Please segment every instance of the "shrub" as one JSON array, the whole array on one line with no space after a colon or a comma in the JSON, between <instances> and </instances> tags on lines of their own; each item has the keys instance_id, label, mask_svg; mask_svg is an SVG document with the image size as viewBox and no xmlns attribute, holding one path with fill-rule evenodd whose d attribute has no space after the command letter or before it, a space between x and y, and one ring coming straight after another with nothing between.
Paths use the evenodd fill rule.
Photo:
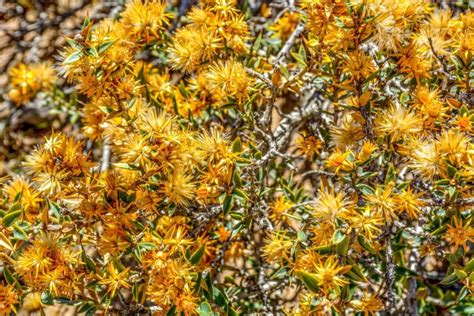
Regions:
<instances>
[{"instance_id":1,"label":"shrub","mask_svg":"<svg viewBox=\"0 0 474 316\"><path fill-rule=\"evenodd\" d=\"M256 313L300 315L363 314L473 314L474 264L472 256L474 236L472 221L474 166L473 113L474 16L470 8L447 10L421 0L352 0L348 1L316 0L289 1L288 6L259 1L201 1L193 7L188 0L173 5L162 1L132 0L107 17L86 19L80 31L68 37L58 53L60 60L11 66L5 100L15 112L30 108L46 108L62 124L51 127L33 151L15 153L21 165L9 164L2 186L0 241L2 269L0 292L2 314L42 308L55 303L73 305L78 313L185 315L231 315Z\"/></svg>"}]
</instances>

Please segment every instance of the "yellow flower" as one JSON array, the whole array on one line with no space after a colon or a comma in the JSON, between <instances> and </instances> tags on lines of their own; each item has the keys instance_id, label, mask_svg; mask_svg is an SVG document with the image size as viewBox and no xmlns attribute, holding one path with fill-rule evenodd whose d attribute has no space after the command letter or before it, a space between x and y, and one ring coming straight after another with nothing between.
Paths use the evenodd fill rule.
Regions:
<instances>
[{"instance_id":1,"label":"yellow flower","mask_svg":"<svg viewBox=\"0 0 474 316\"><path fill-rule=\"evenodd\" d=\"M270 211L269 218L275 223L280 223L285 222L288 218L287 212L292 208L295 204L287 199L284 195L280 195L280 196L276 198L274 202L270 204Z\"/></svg>"},{"instance_id":2,"label":"yellow flower","mask_svg":"<svg viewBox=\"0 0 474 316\"><path fill-rule=\"evenodd\" d=\"M13 313L15 314L17 313L17 309L15 305L20 303L19 299L18 298L18 294L16 293L13 285L8 285L6 286L2 284L0 284L0 314L3 315L9 315Z\"/></svg>"},{"instance_id":3,"label":"yellow flower","mask_svg":"<svg viewBox=\"0 0 474 316\"><path fill-rule=\"evenodd\" d=\"M359 234L365 237L366 240L370 242L376 237L380 235L382 225L384 224L384 220L383 215L376 212L371 212L371 207L365 207L362 211L358 211L355 209L350 209L345 215L345 219L349 222L349 226L353 229Z\"/></svg>"},{"instance_id":4,"label":"yellow flower","mask_svg":"<svg viewBox=\"0 0 474 316\"><path fill-rule=\"evenodd\" d=\"M304 134L299 134L295 142L296 152L304 155L307 160L311 160L318 155L323 147L324 142L317 137L313 135L306 135L306 133L302 133Z\"/></svg>"},{"instance_id":5,"label":"yellow flower","mask_svg":"<svg viewBox=\"0 0 474 316\"><path fill-rule=\"evenodd\" d=\"M410 219L416 219L421 212L420 207L424 206L424 202L418 199L424 193L415 194L409 187L408 189L399 194L395 195L395 199L397 206L397 212L401 213L403 212L407 214Z\"/></svg>"},{"instance_id":6,"label":"yellow flower","mask_svg":"<svg viewBox=\"0 0 474 316\"><path fill-rule=\"evenodd\" d=\"M198 149L200 152L199 156L205 163L210 164L216 164L222 161L226 162L227 165L232 165L237 157L238 156L234 153L229 145L228 136L221 131L217 128L213 127L210 132L204 131L198 136L197 143Z\"/></svg>"},{"instance_id":7,"label":"yellow flower","mask_svg":"<svg viewBox=\"0 0 474 316\"><path fill-rule=\"evenodd\" d=\"M72 284L68 282L74 273L72 267L77 261L77 256L81 253L74 252L62 242L57 234L44 234L34 240L33 243L24 250L17 259L15 263L15 270L20 275L27 285L38 291L49 290L55 295L68 295L71 291Z\"/></svg>"},{"instance_id":8,"label":"yellow flower","mask_svg":"<svg viewBox=\"0 0 474 316\"><path fill-rule=\"evenodd\" d=\"M443 119L446 115L447 107L443 106L443 104L438 98L438 91L436 90L430 91L426 86L422 86L417 89L417 94L416 92L417 99L414 105L420 112L424 119L426 127L432 127L435 121Z\"/></svg>"},{"instance_id":9,"label":"yellow flower","mask_svg":"<svg viewBox=\"0 0 474 316\"><path fill-rule=\"evenodd\" d=\"M377 148L377 146L371 142L369 141L365 141L357 156L357 159L360 161L365 162L372 154Z\"/></svg>"},{"instance_id":10,"label":"yellow flower","mask_svg":"<svg viewBox=\"0 0 474 316\"><path fill-rule=\"evenodd\" d=\"M10 89L8 93L9 98L18 106L23 103L31 99L41 90L47 90L51 88L56 79L56 75L50 63L43 63L30 65L26 65L21 63L10 69L9 75L10 79Z\"/></svg>"},{"instance_id":11,"label":"yellow flower","mask_svg":"<svg viewBox=\"0 0 474 316\"><path fill-rule=\"evenodd\" d=\"M173 68L189 72L196 70L203 60L210 59L222 48L221 40L217 37L210 30L204 29L191 30L186 28L184 29L180 29L176 34L172 45L169 49L170 61Z\"/></svg>"},{"instance_id":12,"label":"yellow flower","mask_svg":"<svg viewBox=\"0 0 474 316\"><path fill-rule=\"evenodd\" d=\"M338 148L336 148L334 152L326 159L326 167L335 169L335 172L337 175L340 170L345 171L350 171L354 169L354 165L350 159L350 156L354 154L349 150L345 150L347 151L343 152Z\"/></svg>"},{"instance_id":13,"label":"yellow flower","mask_svg":"<svg viewBox=\"0 0 474 316\"><path fill-rule=\"evenodd\" d=\"M167 178L163 185L161 192L168 198L169 202L174 203L178 205L183 205L185 206L189 204L189 200L195 195L195 184L192 182L193 178L191 175L186 175L179 171L177 171L170 174Z\"/></svg>"},{"instance_id":14,"label":"yellow flower","mask_svg":"<svg viewBox=\"0 0 474 316\"><path fill-rule=\"evenodd\" d=\"M449 224L446 232L444 236L450 243L454 245L454 253L458 250L459 246L463 247L465 253L467 253L469 248L468 243L474 242L474 228L471 224L471 219L467 220L463 225L463 219L455 216L453 219L454 224Z\"/></svg>"},{"instance_id":15,"label":"yellow flower","mask_svg":"<svg viewBox=\"0 0 474 316\"><path fill-rule=\"evenodd\" d=\"M411 163L409 164L417 173L421 175L423 179L428 180L432 180L440 172L441 164L441 158L437 151L435 142L431 140L426 141L415 138L411 138L408 143L406 153L411 159Z\"/></svg>"},{"instance_id":16,"label":"yellow flower","mask_svg":"<svg viewBox=\"0 0 474 316\"><path fill-rule=\"evenodd\" d=\"M121 23L128 32L129 38L135 41L143 41L146 43L162 38L162 33L168 24L172 14L166 12L166 2L162 1L150 0L141 1L143 0L135 0L128 4L122 15Z\"/></svg>"},{"instance_id":17,"label":"yellow flower","mask_svg":"<svg viewBox=\"0 0 474 316\"><path fill-rule=\"evenodd\" d=\"M222 104L227 100L233 99L240 104L248 98L252 81L241 63L232 59L230 59L225 62L218 62L211 65L205 75L208 82L210 91L213 93L213 99L220 104Z\"/></svg>"},{"instance_id":18,"label":"yellow flower","mask_svg":"<svg viewBox=\"0 0 474 316\"><path fill-rule=\"evenodd\" d=\"M319 197L313 210L313 217L321 221L330 223L335 225L337 219L342 217L344 213L348 211L351 207L351 202L345 197L343 192L339 192L335 193L333 188L329 189L328 188L319 190Z\"/></svg>"},{"instance_id":19,"label":"yellow flower","mask_svg":"<svg viewBox=\"0 0 474 316\"><path fill-rule=\"evenodd\" d=\"M274 36L281 39L282 41L286 41L293 32L297 25L300 19L300 13L287 11L272 25L268 28L275 33Z\"/></svg>"},{"instance_id":20,"label":"yellow flower","mask_svg":"<svg viewBox=\"0 0 474 316\"><path fill-rule=\"evenodd\" d=\"M320 262L324 259L323 255L319 254L318 252L311 249L306 249L301 251L297 257L293 265L293 272L304 271L312 271L318 265L322 263Z\"/></svg>"},{"instance_id":21,"label":"yellow flower","mask_svg":"<svg viewBox=\"0 0 474 316\"><path fill-rule=\"evenodd\" d=\"M169 310L172 306L176 306L176 311L185 315L194 315L198 306L199 298L193 293L194 287L191 274L192 272L191 267L187 261L177 260L157 260L161 263L153 265L150 274L150 281L146 289L147 298L164 310ZM151 254L159 258L163 252L155 252Z\"/></svg>"},{"instance_id":22,"label":"yellow flower","mask_svg":"<svg viewBox=\"0 0 474 316\"><path fill-rule=\"evenodd\" d=\"M325 294L332 290L336 289L348 283L349 282L339 275L343 274L350 270L351 266L340 266L334 256L330 256L322 260L321 259L322 263L315 266L315 277L317 281L318 285Z\"/></svg>"},{"instance_id":23,"label":"yellow flower","mask_svg":"<svg viewBox=\"0 0 474 316\"><path fill-rule=\"evenodd\" d=\"M148 144L148 140L142 135L133 133L135 134L128 135L123 144L120 148L122 161L125 163L138 163L144 167L150 164L151 152L151 148Z\"/></svg>"},{"instance_id":24,"label":"yellow flower","mask_svg":"<svg viewBox=\"0 0 474 316\"><path fill-rule=\"evenodd\" d=\"M422 123L419 117L414 113L406 109L402 106L393 106L380 114L377 119L377 125L376 129L380 134L389 136L391 141L395 142L412 134L418 133L422 131L423 127Z\"/></svg>"},{"instance_id":25,"label":"yellow flower","mask_svg":"<svg viewBox=\"0 0 474 316\"><path fill-rule=\"evenodd\" d=\"M372 315L377 315L375 314L383 309L384 309L384 305L381 299L380 299L375 295L367 293L369 292L364 292L364 296L359 300L354 300L350 302L350 304L355 310L363 312L365 316Z\"/></svg>"},{"instance_id":26,"label":"yellow flower","mask_svg":"<svg viewBox=\"0 0 474 316\"><path fill-rule=\"evenodd\" d=\"M337 125L331 127L330 131L331 139L331 144L339 148L344 149L347 147L352 145L364 137L364 133L363 128L360 123L354 120L353 116L349 114L345 114Z\"/></svg>"},{"instance_id":27,"label":"yellow flower","mask_svg":"<svg viewBox=\"0 0 474 316\"><path fill-rule=\"evenodd\" d=\"M459 115L456 120L455 123L458 128L462 131L467 132L471 132L473 131L472 124L471 122L473 117L472 115L466 115Z\"/></svg>"},{"instance_id":28,"label":"yellow flower","mask_svg":"<svg viewBox=\"0 0 474 316\"><path fill-rule=\"evenodd\" d=\"M21 178L15 178L8 185L4 186L3 191L8 197L8 202L13 203L15 198L19 197L19 201L27 217L30 221L32 219L31 215L38 213L40 205L43 199L40 197L40 193L35 190L28 181Z\"/></svg>"},{"instance_id":29,"label":"yellow flower","mask_svg":"<svg viewBox=\"0 0 474 316\"><path fill-rule=\"evenodd\" d=\"M238 55L243 53L247 50L245 42L248 38L249 31L242 15L235 7L235 2L221 0L223 1L214 1L204 4L199 8L193 8L188 15L190 23L177 31L173 37L173 41L169 50L169 58L173 68L189 72L194 71L209 63L218 54L223 53L228 56L234 53Z\"/></svg>"},{"instance_id":30,"label":"yellow flower","mask_svg":"<svg viewBox=\"0 0 474 316\"><path fill-rule=\"evenodd\" d=\"M42 305L41 302L41 293L37 292L33 292L26 295L23 301L22 308L23 309L30 313L36 311L40 309Z\"/></svg>"},{"instance_id":31,"label":"yellow flower","mask_svg":"<svg viewBox=\"0 0 474 316\"><path fill-rule=\"evenodd\" d=\"M387 222L392 222L393 219L397 217L394 211L398 208L397 202L395 198L395 194L393 192L394 184L395 183L391 182L384 186L377 185L374 194L364 194L363 196L367 203L370 207L372 211L381 213Z\"/></svg>"},{"instance_id":32,"label":"yellow flower","mask_svg":"<svg viewBox=\"0 0 474 316\"><path fill-rule=\"evenodd\" d=\"M454 165L462 165L465 161L465 157L470 147L471 143L470 139L462 132L458 130L449 130L443 132L438 139L436 146L436 150L439 156L447 159Z\"/></svg>"},{"instance_id":33,"label":"yellow flower","mask_svg":"<svg viewBox=\"0 0 474 316\"><path fill-rule=\"evenodd\" d=\"M93 166L95 165L83 151L83 144L70 137L60 134L53 133L49 138L46 138L45 144L36 149L33 153L29 155L24 163L27 171L34 176L34 181L38 186L38 190L42 192L46 192L51 196L58 194L72 181L79 178L79 176L89 174Z\"/></svg>"},{"instance_id":34,"label":"yellow flower","mask_svg":"<svg viewBox=\"0 0 474 316\"><path fill-rule=\"evenodd\" d=\"M344 63L343 71L351 75L351 81L356 81L363 80L370 76L375 70L374 62L371 56L367 56L363 51L357 50L347 54L347 59Z\"/></svg>"},{"instance_id":35,"label":"yellow flower","mask_svg":"<svg viewBox=\"0 0 474 316\"><path fill-rule=\"evenodd\" d=\"M106 272L103 274L105 275L99 278L101 279L99 283L107 287L107 291L110 295L110 297L114 297L118 290L122 288L130 288L128 281L129 268L124 269L120 273L117 268L110 262L107 266Z\"/></svg>"},{"instance_id":36,"label":"yellow flower","mask_svg":"<svg viewBox=\"0 0 474 316\"><path fill-rule=\"evenodd\" d=\"M137 203L137 207L138 207L147 211L153 211L157 209L157 205L162 201L162 198L158 192L146 190L147 189L142 189L144 190L137 190L136 199Z\"/></svg>"},{"instance_id":37,"label":"yellow flower","mask_svg":"<svg viewBox=\"0 0 474 316\"><path fill-rule=\"evenodd\" d=\"M187 227L182 225L180 226L175 226L167 231L163 232L164 233L163 244L168 245L170 253L184 253L187 247L192 244L191 240L186 238Z\"/></svg>"},{"instance_id":38,"label":"yellow flower","mask_svg":"<svg viewBox=\"0 0 474 316\"><path fill-rule=\"evenodd\" d=\"M264 241L265 245L262 250L265 260L269 263L273 263L277 262L282 265L284 261L290 261L290 251L294 243L289 236L287 236L285 231L272 231L268 237Z\"/></svg>"},{"instance_id":39,"label":"yellow flower","mask_svg":"<svg viewBox=\"0 0 474 316\"><path fill-rule=\"evenodd\" d=\"M429 78L429 71L431 68L431 63L428 59L424 59L419 56L415 47L409 46L405 49L403 49L402 54L398 62L398 65L401 73L405 74L408 78L414 78L418 81L423 78Z\"/></svg>"},{"instance_id":40,"label":"yellow flower","mask_svg":"<svg viewBox=\"0 0 474 316\"><path fill-rule=\"evenodd\" d=\"M321 222L317 224L310 227L310 231L311 231L313 235L312 240L317 246L325 246L329 245L333 243L333 236L335 231L335 227L334 223L327 221L329 222Z\"/></svg>"}]
</instances>

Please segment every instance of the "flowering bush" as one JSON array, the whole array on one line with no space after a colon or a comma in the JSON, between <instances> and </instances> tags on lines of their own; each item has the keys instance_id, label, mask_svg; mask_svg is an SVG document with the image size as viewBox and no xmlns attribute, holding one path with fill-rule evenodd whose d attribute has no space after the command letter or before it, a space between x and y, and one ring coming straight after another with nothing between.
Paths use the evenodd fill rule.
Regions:
<instances>
[{"instance_id":1,"label":"flowering bush","mask_svg":"<svg viewBox=\"0 0 474 316\"><path fill-rule=\"evenodd\" d=\"M474 301L473 219L474 193L474 96L474 15L467 5L452 11L421 0L307 0L283 2L221 0L169 2L149 0L132 0L106 16L86 18L80 30L67 38L57 54L59 61L12 65L3 100L15 112L42 108L62 123L35 130L46 135L34 150L17 150L18 164L4 161L0 211L0 314L37 310L53 304L71 305L78 314L229 315L257 313L299 315L378 314L472 314Z\"/></svg>"}]
</instances>

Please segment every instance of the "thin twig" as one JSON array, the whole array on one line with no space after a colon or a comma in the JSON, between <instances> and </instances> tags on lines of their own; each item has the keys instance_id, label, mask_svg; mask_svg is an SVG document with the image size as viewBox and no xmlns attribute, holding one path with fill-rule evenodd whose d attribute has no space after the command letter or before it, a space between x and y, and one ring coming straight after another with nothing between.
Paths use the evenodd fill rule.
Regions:
<instances>
[{"instance_id":1,"label":"thin twig","mask_svg":"<svg viewBox=\"0 0 474 316\"><path fill-rule=\"evenodd\" d=\"M249 68L245 68L246 71L250 74L256 77L266 84L269 88L272 88L273 86L272 82L262 74L261 74L254 70Z\"/></svg>"},{"instance_id":2,"label":"thin twig","mask_svg":"<svg viewBox=\"0 0 474 316\"><path fill-rule=\"evenodd\" d=\"M393 262L393 252L391 242L391 235L390 226L386 224L385 234L386 232L386 274L385 274L387 290L387 302L386 309L389 315L394 307L395 301L395 295L393 286L395 279L395 266Z\"/></svg>"},{"instance_id":3,"label":"thin twig","mask_svg":"<svg viewBox=\"0 0 474 316\"><path fill-rule=\"evenodd\" d=\"M296 40L296 39L303 31L305 27L305 23L301 22L297 25L297 26L284 45L276 57L274 64L279 64L285 56L286 56Z\"/></svg>"},{"instance_id":4,"label":"thin twig","mask_svg":"<svg viewBox=\"0 0 474 316\"><path fill-rule=\"evenodd\" d=\"M103 146L103 151L101 165L101 172L105 172L108 168L110 160L110 145L107 140L105 140Z\"/></svg>"}]
</instances>

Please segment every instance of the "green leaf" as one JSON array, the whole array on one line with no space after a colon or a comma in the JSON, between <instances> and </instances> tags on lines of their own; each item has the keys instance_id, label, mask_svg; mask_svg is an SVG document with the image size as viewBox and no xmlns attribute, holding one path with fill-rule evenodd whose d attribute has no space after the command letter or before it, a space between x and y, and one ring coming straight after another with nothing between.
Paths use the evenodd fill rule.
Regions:
<instances>
[{"instance_id":1,"label":"green leaf","mask_svg":"<svg viewBox=\"0 0 474 316\"><path fill-rule=\"evenodd\" d=\"M230 214L231 218L238 220L242 220L243 218L243 214L238 212L231 212Z\"/></svg>"},{"instance_id":2,"label":"green leaf","mask_svg":"<svg viewBox=\"0 0 474 316\"><path fill-rule=\"evenodd\" d=\"M233 194L242 198L247 201L250 200L248 196L243 190L236 188L234 188L233 193Z\"/></svg>"},{"instance_id":3,"label":"green leaf","mask_svg":"<svg viewBox=\"0 0 474 316\"><path fill-rule=\"evenodd\" d=\"M409 186L411 181L404 181L402 182L398 184L397 183L396 189L399 190L406 190Z\"/></svg>"},{"instance_id":4,"label":"green leaf","mask_svg":"<svg viewBox=\"0 0 474 316\"><path fill-rule=\"evenodd\" d=\"M24 230L23 228L16 224L14 224L13 227L14 229L13 234L13 238L19 240L23 240L25 241L29 239L27 234Z\"/></svg>"},{"instance_id":5,"label":"green leaf","mask_svg":"<svg viewBox=\"0 0 474 316\"><path fill-rule=\"evenodd\" d=\"M335 244L339 244L343 240L345 236L343 232L339 229L338 229L336 230L335 230L333 235L332 238L332 242Z\"/></svg>"},{"instance_id":6,"label":"green leaf","mask_svg":"<svg viewBox=\"0 0 474 316\"><path fill-rule=\"evenodd\" d=\"M241 187L242 185L241 179L238 171L236 170L234 170L233 175L233 184L237 187Z\"/></svg>"},{"instance_id":7,"label":"green leaf","mask_svg":"<svg viewBox=\"0 0 474 316\"><path fill-rule=\"evenodd\" d=\"M471 302L465 302L467 303L460 304L456 304L450 311L455 314L458 315L473 315L474 313L474 304Z\"/></svg>"},{"instance_id":8,"label":"green leaf","mask_svg":"<svg viewBox=\"0 0 474 316\"><path fill-rule=\"evenodd\" d=\"M231 195L227 195L224 200L223 205L223 206L224 215L227 215L231 209L233 204L233 196Z\"/></svg>"},{"instance_id":9,"label":"green leaf","mask_svg":"<svg viewBox=\"0 0 474 316\"><path fill-rule=\"evenodd\" d=\"M176 307L174 304L168 311L166 314L166 316L172 316L176 315Z\"/></svg>"},{"instance_id":10,"label":"green leaf","mask_svg":"<svg viewBox=\"0 0 474 316\"><path fill-rule=\"evenodd\" d=\"M85 262L87 269L92 272L97 272L97 268L95 264L92 259L88 256L86 255L85 251L82 251L82 258L83 262Z\"/></svg>"},{"instance_id":11,"label":"green leaf","mask_svg":"<svg viewBox=\"0 0 474 316\"><path fill-rule=\"evenodd\" d=\"M318 282L315 276L315 274L308 273L303 271L301 271L297 273L298 278L305 284L307 288L313 292L318 292L319 286L318 287Z\"/></svg>"},{"instance_id":12,"label":"green leaf","mask_svg":"<svg viewBox=\"0 0 474 316\"><path fill-rule=\"evenodd\" d=\"M326 246L320 246L315 248L315 251L320 254L328 254L332 252L334 247L332 245L328 245Z\"/></svg>"},{"instance_id":13,"label":"green leaf","mask_svg":"<svg viewBox=\"0 0 474 316\"><path fill-rule=\"evenodd\" d=\"M447 166L447 172L449 177L453 178L456 174L458 171L455 167L449 164Z\"/></svg>"},{"instance_id":14,"label":"green leaf","mask_svg":"<svg viewBox=\"0 0 474 316\"><path fill-rule=\"evenodd\" d=\"M467 273L472 273L470 272L474 271L474 259L471 259L466 265L464 268L464 271Z\"/></svg>"},{"instance_id":15,"label":"green leaf","mask_svg":"<svg viewBox=\"0 0 474 316\"><path fill-rule=\"evenodd\" d=\"M209 293L213 293L213 284L210 273L207 273L204 279L205 283L205 287L206 286Z\"/></svg>"},{"instance_id":16,"label":"green leaf","mask_svg":"<svg viewBox=\"0 0 474 316\"><path fill-rule=\"evenodd\" d=\"M205 247L203 244L199 249L194 252L190 258L190 262L195 265L198 264L201 260L205 252Z\"/></svg>"},{"instance_id":17,"label":"green leaf","mask_svg":"<svg viewBox=\"0 0 474 316\"><path fill-rule=\"evenodd\" d=\"M339 28L343 28L345 27L344 23L340 18L336 17L335 18L335 23Z\"/></svg>"},{"instance_id":18,"label":"green leaf","mask_svg":"<svg viewBox=\"0 0 474 316\"><path fill-rule=\"evenodd\" d=\"M141 248L139 249L146 250L151 250L156 249L156 245L150 242L141 242L137 245Z\"/></svg>"},{"instance_id":19,"label":"green leaf","mask_svg":"<svg viewBox=\"0 0 474 316\"><path fill-rule=\"evenodd\" d=\"M87 27L91 22L89 17L86 17L84 20L82 27L83 28Z\"/></svg>"},{"instance_id":20,"label":"green leaf","mask_svg":"<svg viewBox=\"0 0 474 316\"><path fill-rule=\"evenodd\" d=\"M307 240L307 236L306 235L303 231L298 231L297 233L297 237L300 242L305 242Z\"/></svg>"},{"instance_id":21,"label":"green leaf","mask_svg":"<svg viewBox=\"0 0 474 316\"><path fill-rule=\"evenodd\" d=\"M144 293L145 284L142 282L137 282L139 283L134 283L132 287L132 294L135 302L139 303L143 303L144 299Z\"/></svg>"},{"instance_id":22,"label":"green leaf","mask_svg":"<svg viewBox=\"0 0 474 316\"><path fill-rule=\"evenodd\" d=\"M407 276L417 277L418 275L417 273L407 268L401 266L397 266L395 269L397 275L402 276L400 275Z\"/></svg>"},{"instance_id":23,"label":"green leaf","mask_svg":"<svg viewBox=\"0 0 474 316\"><path fill-rule=\"evenodd\" d=\"M3 268L3 275L8 284L10 284L11 285L16 283L17 282L16 279L11 272L5 265Z\"/></svg>"},{"instance_id":24,"label":"green leaf","mask_svg":"<svg viewBox=\"0 0 474 316\"><path fill-rule=\"evenodd\" d=\"M22 207L20 202L17 202L15 203L10 207L9 212L18 211L16 210L21 210L21 206Z\"/></svg>"},{"instance_id":25,"label":"green leaf","mask_svg":"<svg viewBox=\"0 0 474 316\"><path fill-rule=\"evenodd\" d=\"M408 247L406 244L394 243L393 242L392 249L394 253L405 249Z\"/></svg>"},{"instance_id":26,"label":"green leaf","mask_svg":"<svg viewBox=\"0 0 474 316\"><path fill-rule=\"evenodd\" d=\"M336 246L336 253L342 256L346 256L348 252L350 239L348 236L345 236L342 241L339 242Z\"/></svg>"},{"instance_id":27,"label":"green leaf","mask_svg":"<svg viewBox=\"0 0 474 316\"><path fill-rule=\"evenodd\" d=\"M354 265L351 270L346 273L346 276L350 279L356 282L367 282L367 279L362 274L362 276L354 271Z\"/></svg>"},{"instance_id":28,"label":"green leaf","mask_svg":"<svg viewBox=\"0 0 474 316\"><path fill-rule=\"evenodd\" d=\"M348 276L355 281L360 282L367 282L367 280L364 274L358 264L356 264L354 260L349 258L348 257L348 262L351 266L351 270L346 273L347 277Z\"/></svg>"},{"instance_id":29,"label":"green leaf","mask_svg":"<svg viewBox=\"0 0 474 316\"><path fill-rule=\"evenodd\" d=\"M284 75L285 79L287 79L288 80L290 76L290 74L288 70L284 65L280 65L280 69L282 74Z\"/></svg>"},{"instance_id":30,"label":"green leaf","mask_svg":"<svg viewBox=\"0 0 474 316\"><path fill-rule=\"evenodd\" d=\"M378 172L364 171L363 170L360 166L357 171L358 177L362 179L370 178L375 176L378 175Z\"/></svg>"},{"instance_id":31,"label":"green leaf","mask_svg":"<svg viewBox=\"0 0 474 316\"><path fill-rule=\"evenodd\" d=\"M110 42L105 42L99 45L97 49L98 53L101 54L107 50L109 48L116 42L114 41L108 41Z\"/></svg>"},{"instance_id":32,"label":"green leaf","mask_svg":"<svg viewBox=\"0 0 474 316\"><path fill-rule=\"evenodd\" d=\"M46 202L47 200L48 207L51 212L52 210L53 215L57 218L61 217L60 216L60 209L56 203L47 199Z\"/></svg>"},{"instance_id":33,"label":"green leaf","mask_svg":"<svg viewBox=\"0 0 474 316\"><path fill-rule=\"evenodd\" d=\"M377 253L373 247L369 244L363 236L359 235L357 238L360 245L366 250L370 253L372 254L376 254Z\"/></svg>"},{"instance_id":34,"label":"green leaf","mask_svg":"<svg viewBox=\"0 0 474 316\"><path fill-rule=\"evenodd\" d=\"M132 164L126 163L113 163L113 166L119 168L129 170L139 170L141 169L137 166Z\"/></svg>"},{"instance_id":35,"label":"green leaf","mask_svg":"<svg viewBox=\"0 0 474 316\"><path fill-rule=\"evenodd\" d=\"M230 307L229 306L226 312L227 316L238 316L239 314L239 313Z\"/></svg>"},{"instance_id":36,"label":"green leaf","mask_svg":"<svg viewBox=\"0 0 474 316\"><path fill-rule=\"evenodd\" d=\"M54 300L53 297L50 292L49 292L46 291L41 294L41 303L47 305L52 305L54 304Z\"/></svg>"},{"instance_id":37,"label":"green leaf","mask_svg":"<svg viewBox=\"0 0 474 316\"><path fill-rule=\"evenodd\" d=\"M457 198L458 194L457 188L453 186L450 186L448 189L448 198L450 201L454 201Z\"/></svg>"},{"instance_id":38,"label":"green leaf","mask_svg":"<svg viewBox=\"0 0 474 316\"><path fill-rule=\"evenodd\" d=\"M466 279L468 276L466 272L462 270L456 269L454 269L454 272L457 277L461 280Z\"/></svg>"},{"instance_id":39,"label":"green leaf","mask_svg":"<svg viewBox=\"0 0 474 316\"><path fill-rule=\"evenodd\" d=\"M395 182L397 177L396 170L392 162L391 164L390 162L385 179L385 184L387 184L391 182Z\"/></svg>"},{"instance_id":40,"label":"green leaf","mask_svg":"<svg viewBox=\"0 0 474 316\"><path fill-rule=\"evenodd\" d=\"M213 299L216 304L222 307L226 308L228 303L225 295L222 291L215 287L213 289Z\"/></svg>"},{"instance_id":41,"label":"green leaf","mask_svg":"<svg viewBox=\"0 0 474 316\"><path fill-rule=\"evenodd\" d=\"M443 179L441 180L433 182L435 183L435 186L442 186L442 187L446 186L450 184L450 180L448 179Z\"/></svg>"},{"instance_id":42,"label":"green leaf","mask_svg":"<svg viewBox=\"0 0 474 316\"><path fill-rule=\"evenodd\" d=\"M446 285L454 284L455 283L459 280L457 275L453 273L453 274L448 275L444 277L440 283Z\"/></svg>"},{"instance_id":43,"label":"green leaf","mask_svg":"<svg viewBox=\"0 0 474 316\"><path fill-rule=\"evenodd\" d=\"M361 183L357 184L354 186L365 195L373 195L375 191L374 190L373 188L365 184Z\"/></svg>"},{"instance_id":44,"label":"green leaf","mask_svg":"<svg viewBox=\"0 0 474 316\"><path fill-rule=\"evenodd\" d=\"M203 302L200 304L199 311L199 315L202 316L208 316L212 315L212 309L209 303L207 302Z\"/></svg>"},{"instance_id":45,"label":"green leaf","mask_svg":"<svg viewBox=\"0 0 474 316\"><path fill-rule=\"evenodd\" d=\"M90 47L87 51L89 55L94 57L96 58L100 57L99 56L97 49L94 47Z\"/></svg>"},{"instance_id":46,"label":"green leaf","mask_svg":"<svg viewBox=\"0 0 474 316\"><path fill-rule=\"evenodd\" d=\"M22 191L21 191L17 193L14 198L13 203L16 203L20 201L22 197L23 193Z\"/></svg>"},{"instance_id":47,"label":"green leaf","mask_svg":"<svg viewBox=\"0 0 474 316\"><path fill-rule=\"evenodd\" d=\"M431 233L432 236L436 236L441 234L442 233L446 230L448 225L447 224L443 224L445 225L442 225L438 228L432 232Z\"/></svg>"},{"instance_id":48,"label":"green leaf","mask_svg":"<svg viewBox=\"0 0 474 316\"><path fill-rule=\"evenodd\" d=\"M82 55L82 51L76 51L67 57L62 63L64 65L72 64L73 63L81 59Z\"/></svg>"},{"instance_id":49,"label":"green leaf","mask_svg":"<svg viewBox=\"0 0 474 316\"><path fill-rule=\"evenodd\" d=\"M22 213L22 211L20 210L15 210L17 211L10 212L3 217L3 224L7 227L11 226Z\"/></svg>"},{"instance_id":50,"label":"green leaf","mask_svg":"<svg viewBox=\"0 0 474 316\"><path fill-rule=\"evenodd\" d=\"M232 152L234 153L238 153L242 151L242 147L240 137L237 137L232 144Z\"/></svg>"},{"instance_id":51,"label":"green leaf","mask_svg":"<svg viewBox=\"0 0 474 316\"><path fill-rule=\"evenodd\" d=\"M95 314L95 304L92 302L84 302L77 311L78 314L83 314L83 313L87 315Z\"/></svg>"},{"instance_id":52,"label":"green leaf","mask_svg":"<svg viewBox=\"0 0 474 316\"><path fill-rule=\"evenodd\" d=\"M303 56L297 53L291 52L291 56L295 59L298 64L304 68L308 67L306 61Z\"/></svg>"},{"instance_id":53,"label":"green leaf","mask_svg":"<svg viewBox=\"0 0 474 316\"><path fill-rule=\"evenodd\" d=\"M469 113L469 111L465 105L464 105L460 108L459 113L463 116L467 116Z\"/></svg>"},{"instance_id":54,"label":"green leaf","mask_svg":"<svg viewBox=\"0 0 474 316\"><path fill-rule=\"evenodd\" d=\"M252 48L253 51L258 51L260 48L262 37L262 32L260 32L256 39Z\"/></svg>"}]
</instances>

